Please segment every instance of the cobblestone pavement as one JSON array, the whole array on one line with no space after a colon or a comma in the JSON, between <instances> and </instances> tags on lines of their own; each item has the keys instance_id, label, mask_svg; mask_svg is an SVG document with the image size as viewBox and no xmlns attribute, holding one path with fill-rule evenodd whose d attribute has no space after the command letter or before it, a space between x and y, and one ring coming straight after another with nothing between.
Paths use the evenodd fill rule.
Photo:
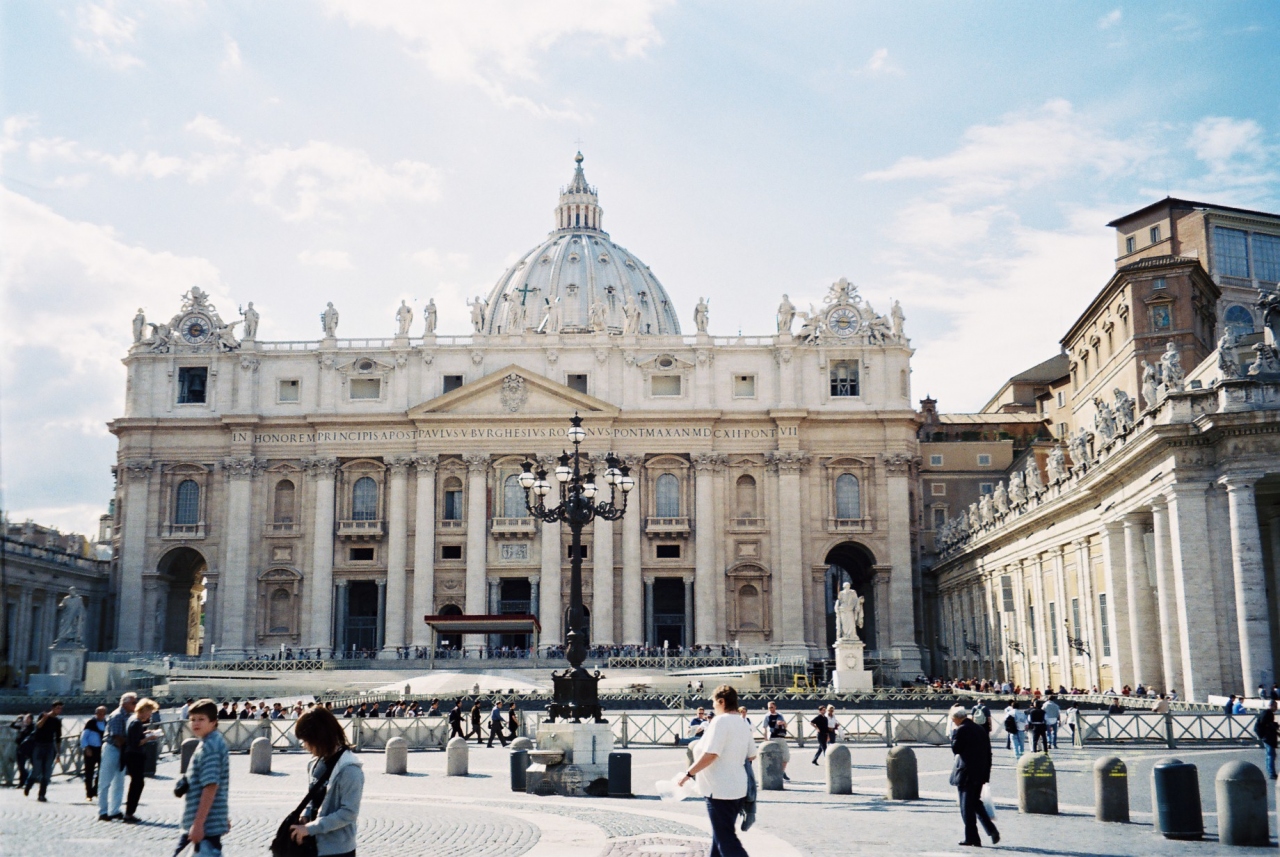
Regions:
<instances>
[{"instance_id":1,"label":"cobblestone pavement","mask_svg":"<svg viewBox=\"0 0 1280 857\"><path fill-rule=\"evenodd\" d=\"M359 834L359 853L393 853L407 857L445 854L516 857L639 857L643 855L705 856L710 841L705 811L699 801L667 802L657 800L655 782L680 772L686 763L683 749L632 749L634 800L537 798L509 791L507 750L472 748L470 777L445 778L442 752L410 753L408 776L385 775L381 753L362 754L367 780ZM946 784L952 757L946 748L917 748L922 800L904 803L884 801L884 747L852 747L854 795L826 795L820 767L809 765L810 753L794 751L786 792L761 792L757 825L742 838L751 854L772 857L864 855L960 855L961 828L953 790ZM998 749L993 785L1003 840L998 849L1037 857L1103 855L1214 855L1249 851L1217 844L1213 777L1219 765L1241 757L1260 763L1257 750L1177 751L1178 758L1198 764L1207 838L1204 842L1169 842L1151 832L1150 767L1169 751L1135 750L1118 753L1129 763L1133 824L1098 824L1092 819L1092 760L1110 751L1063 751L1055 754L1061 814L1055 817L1018 815L1014 802L1015 782L1011 756ZM44 805L14 789L0 789L0 856L62 857L101 845L121 846L141 855L169 855L179 835L180 802L170 795L178 764L168 757L148 784L139 813L146 823L135 826L98 822L96 805L85 802L80 781L57 776ZM246 755L232 756L232 831L225 840L228 855L263 854L282 816L296 804L305 786L305 758L298 754L275 755L272 776L248 775Z\"/></svg>"}]
</instances>

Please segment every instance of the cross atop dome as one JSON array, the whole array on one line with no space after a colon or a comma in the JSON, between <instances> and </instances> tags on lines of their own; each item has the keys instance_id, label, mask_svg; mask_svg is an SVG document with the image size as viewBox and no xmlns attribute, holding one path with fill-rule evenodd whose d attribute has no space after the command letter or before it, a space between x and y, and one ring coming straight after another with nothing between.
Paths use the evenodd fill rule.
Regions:
<instances>
[{"instance_id":1,"label":"cross atop dome","mask_svg":"<svg viewBox=\"0 0 1280 857\"><path fill-rule=\"evenodd\" d=\"M581 229L601 231L602 210L598 203L598 196L595 188L589 185L586 181L582 165L584 157L579 150L574 159L576 166L572 181L568 186L561 189L559 204L556 209L556 229L561 230L570 230Z\"/></svg>"}]
</instances>

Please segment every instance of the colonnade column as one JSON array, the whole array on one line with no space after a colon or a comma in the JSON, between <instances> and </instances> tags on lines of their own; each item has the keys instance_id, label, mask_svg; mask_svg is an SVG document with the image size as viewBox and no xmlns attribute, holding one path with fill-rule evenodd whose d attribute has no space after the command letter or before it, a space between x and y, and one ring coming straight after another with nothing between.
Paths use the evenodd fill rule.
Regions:
<instances>
[{"instance_id":1,"label":"colonnade column","mask_svg":"<svg viewBox=\"0 0 1280 857\"><path fill-rule=\"evenodd\" d=\"M899 661L899 674L910 676L918 675L923 667L915 635L915 620L911 538L911 511L909 485L911 480L912 459L901 454L885 457L889 558L892 569L889 582L890 602L887 618L890 622L890 637L895 656ZM877 625L882 620L877 614Z\"/></svg>"},{"instance_id":2,"label":"colonnade column","mask_svg":"<svg viewBox=\"0 0 1280 857\"><path fill-rule=\"evenodd\" d=\"M591 616L592 642L604 645L612 645L614 641L614 577L613 522L597 516L593 523L593 587Z\"/></svg>"},{"instance_id":3,"label":"colonnade column","mask_svg":"<svg viewBox=\"0 0 1280 857\"><path fill-rule=\"evenodd\" d=\"M414 459L417 475L416 498L414 569L413 614L410 618L412 646L431 646L430 629L423 620L424 615L434 614L434 579L437 455L418 455Z\"/></svg>"},{"instance_id":4,"label":"colonnade column","mask_svg":"<svg viewBox=\"0 0 1280 857\"><path fill-rule=\"evenodd\" d=\"M1171 554L1169 546L1169 529L1168 508L1162 501L1152 505L1154 544L1154 554L1157 584L1157 605L1160 631L1163 692L1181 686L1181 648L1179 628L1176 618L1176 597Z\"/></svg>"},{"instance_id":5,"label":"colonnade column","mask_svg":"<svg viewBox=\"0 0 1280 857\"><path fill-rule=\"evenodd\" d=\"M1211 544L1208 531L1207 485L1191 483L1171 485L1168 490L1169 541L1177 602L1177 613L1180 635L1184 687L1179 687L1181 699L1203 701L1208 693L1223 693L1224 687L1216 617L1220 608L1216 598L1212 569L1209 559Z\"/></svg>"},{"instance_id":6,"label":"colonnade column","mask_svg":"<svg viewBox=\"0 0 1280 857\"><path fill-rule=\"evenodd\" d=\"M646 614L636 608L642 603L644 588L642 573L642 543L641 532L643 516L638 496L633 504L629 503L627 512L622 519L622 594L621 601L623 612L623 643L627 645L638 645L645 642ZM623 460L634 472L641 460L636 457L628 457Z\"/></svg>"},{"instance_id":7,"label":"colonnade column","mask_svg":"<svg viewBox=\"0 0 1280 857\"><path fill-rule=\"evenodd\" d=\"M1086 681L1086 690L1100 684L1099 660L1102 656L1100 636L1096 631L1095 612L1096 607L1093 591L1092 566L1091 552L1088 539L1082 539L1072 544L1077 550L1077 588L1078 596L1082 603L1081 620L1083 627L1076 630L1076 634L1086 641L1088 655L1085 659Z\"/></svg>"},{"instance_id":8,"label":"colonnade column","mask_svg":"<svg viewBox=\"0 0 1280 857\"><path fill-rule=\"evenodd\" d=\"M483 454L469 454L463 457L468 467L466 568L465 585L465 614L470 615L480 615L486 612L487 540L487 505L486 482L490 456ZM475 650L485 645L483 635L467 634L463 641L465 648Z\"/></svg>"},{"instance_id":9,"label":"colonnade column","mask_svg":"<svg viewBox=\"0 0 1280 857\"><path fill-rule=\"evenodd\" d=\"M1043 633L1043 629L1049 622L1047 600L1045 594L1044 579L1043 554L1038 554L1032 560L1032 597L1033 605L1039 613L1031 619L1031 633L1036 639L1034 649L1038 653L1039 685L1043 688L1048 688L1051 680L1050 669L1052 650L1048 635Z\"/></svg>"},{"instance_id":10,"label":"colonnade column","mask_svg":"<svg viewBox=\"0 0 1280 857\"><path fill-rule=\"evenodd\" d=\"M116 648L125 651L142 651L143 595L143 579L149 518L148 513L152 466L150 461L130 461L117 471L119 479L124 480L124 519L120 565L120 580L117 604ZM21 658L25 663L25 651ZM25 637L14 637L19 641Z\"/></svg>"},{"instance_id":11,"label":"colonnade column","mask_svg":"<svg viewBox=\"0 0 1280 857\"><path fill-rule=\"evenodd\" d=\"M1112 520L1103 523L1102 538L1105 583L1108 603L1108 626L1110 634L1111 651L1112 685L1117 692L1132 679L1132 670L1129 661L1131 645L1130 639L1130 589L1127 583L1125 566L1126 548L1125 524Z\"/></svg>"},{"instance_id":12,"label":"colonnade column","mask_svg":"<svg viewBox=\"0 0 1280 857\"><path fill-rule=\"evenodd\" d=\"M382 652L391 657L395 657L396 649L405 645L407 550L407 476L411 461L408 457L398 456L388 462L387 516L388 524L387 538L386 619Z\"/></svg>"},{"instance_id":13,"label":"colonnade column","mask_svg":"<svg viewBox=\"0 0 1280 857\"><path fill-rule=\"evenodd\" d=\"M335 515L335 473L338 463L337 458L313 458L306 463L315 485L315 504L314 508L311 594L311 621L309 647L331 649L335 644L331 637L333 624L332 591L333 552Z\"/></svg>"},{"instance_id":14,"label":"colonnade column","mask_svg":"<svg viewBox=\"0 0 1280 857\"><path fill-rule=\"evenodd\" d=\"M1163 665L1159 645L1159 613L1152 587L1146 552L1144 516L1135 513L1124 517L1125 578L1128 597L1128 613L1133 686L1164 686Z\"/></svg>"},{"instance_id":15,"label":"colonnade column","mask_svg":"<svg viewBox=\"0 0 1280 857\"><path fill-rule=\"evenodd\" d=\"M700 645L715 644L716 588L718 578L714 564L715 552L716 522L714 518L714 455L700 453L692 456L695 470L695 587L694 600L696 617L693 642Z\"/></svg>"},{"instance_id":16,"label":"colonnade column","mask_svg":"<svg viewBox=\"0 0 1280 857\"><path fill-rule=\"evenodd\" d=\"M809 584L804 573L801 534L801 473L810 458L806 453L778 451L770 455L770 462L778 474L778 527L776 537L780 543L781 566L779 570L779 581L781 612L779 626L782 652L789 655L802 655L808 652L805 634L804 609L804 590ZM877 611L877 627L882 619Z\"/></svg>"},{"instance_id":17,"label":"colonnade column","mask_svg":"<svg viewBox=\"0 0 1280 857\"><path fill-rule=\"evenodd\" d=\"M542 523L541 541L541 552L540 623L542 627L542 641L547 645L557 645L563 642L563 615L561 586L562 580L561 549L561 523Z\"/></svg>"},{"instance_id":18,"label":"colonnade column","mask_svg":"<svg viewBox=\"0 0 1280 857\"><path fill-rule=\"evenodd\" d=\"M1268 686L1275 681L1273 666L1266 579L1261 548L1261 534L1256 505L1255 484L1260 474L1228 474L1218 481L1226 487L1228 496L1234 587L1242 678L1241 693L1248 693L1259 684Z\"/></svg>"},{"instance_id":19,"label":"colonnade column","mask_svg":"<svg viewBox=\"0 0 1280 857\"><path fill-rule=\"evenodd\" d=\"M241 459L229 458L224 460L223 465L228 474L228 487L225 531L226 539L223 568L225 606L221 649L227 652L248 652L248 632L251 628L248 594L249 589L248 544L251 525L251 496L252 478L261 465L251 457Z\"/></svg>"},{"instance_id":20,"label":"colonnade column","mask_svg":"<svg viewBox=\"0 0 1280 857\"><path fill-rule=\"evenodd\" d=\"M1057 642L1057 660L1059 671L1059 683L1065 685L1070 689L1074 686L1073 665L1070 642L1064 639L1057 627L1065 627L1069 613L1069 596L1066 584L1065 567L1065 547L1060 545L1052 549L1056 610L1051 622L1046 622L1052 635L1050 643Z\"/></svg>"}]
</instances>

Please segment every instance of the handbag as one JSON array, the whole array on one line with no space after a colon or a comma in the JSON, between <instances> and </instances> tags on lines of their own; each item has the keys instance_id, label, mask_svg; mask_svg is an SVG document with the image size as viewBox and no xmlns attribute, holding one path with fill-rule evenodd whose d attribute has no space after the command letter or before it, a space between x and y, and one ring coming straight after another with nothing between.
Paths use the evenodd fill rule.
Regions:
<instances>
[{"instance_id":1,"label":"handbag","mask_svg":"<svg viewBox=\"0 0 1280 857\"><path fill-rule=\"evenodd\" d=\"M327 763L325 772L317 783L311 787L302 801L280 824L269 849L272 857L317 857L318 849L315 837L311 836L304 838L301 844L294 841L291 835L292 826L301 823L301 817L304 810L326 787L330 776L340 754L333 758L331 763Z\"/></svg>"}]
</instances>

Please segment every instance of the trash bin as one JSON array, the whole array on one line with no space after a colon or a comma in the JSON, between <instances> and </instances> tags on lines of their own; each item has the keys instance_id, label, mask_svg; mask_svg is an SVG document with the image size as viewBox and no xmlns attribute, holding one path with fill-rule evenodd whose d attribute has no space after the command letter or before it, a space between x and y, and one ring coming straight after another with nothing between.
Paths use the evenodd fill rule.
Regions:
<instances>
[{"instance_id":1,"label":"trash bin","mask_svg":"<svg viewBox=\"0 0 1280 857\"><path fill-rule=\"evenodd\" d=\"M144 753L144 777L155 777L158 760L161 750L161 742L157 740L153 740L143 745Z\"/></svg>"},{"instance_id":2,"label":"trash bin","mask_svg":"<svg viewBox=\"0 0 1280 857\"><path fill-rule=\"evenodd\" d=\"M1195 765L1183 762L1175 757L1159 760L1153 767L1152 774L1153 811L1157 831L1167 839L1198 840L1202 838L1204 830L1197 769Z\"/></svg>"},{"instance_id":3,"label":"trash bin","mask_svg":"<svg viewBox=\"0 0 1280 857\"><path fill-rule=\"evenodd\" d=\"M614 752L609 754L608 761L608 793L610 797L632 797L631 784L631 757L629 753Z\"/></svg>"},{"instance_id":4,"label":"trash bin","mask_svg":"<svg viewBox=\"0 0 1280 857\"><path fill-rule=\"evenodd\" d=\"M530 763L528 750L514 750L510 755L510 766L511 788L512 792L526 792L526 773Z\"/></svg>"}]
</instances>

